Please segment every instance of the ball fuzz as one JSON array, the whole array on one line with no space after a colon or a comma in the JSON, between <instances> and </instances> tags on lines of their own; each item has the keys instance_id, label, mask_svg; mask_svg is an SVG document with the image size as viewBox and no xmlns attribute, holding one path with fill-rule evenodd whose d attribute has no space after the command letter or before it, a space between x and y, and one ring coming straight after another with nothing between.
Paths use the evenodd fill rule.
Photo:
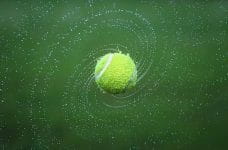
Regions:
<instances>
[{"instance_id":1,"label":"ball fuzz","mask_svg":"<svg viewBox=\"0 0 228 150\"><path fill-rule=\"evenodd\" d=\"M125 55L121 53L108 53L102 57L98 60L95 69L95 80L98 85L103 91L114 94L122 93L136 85L137 77L137 70L134 62L129 55Z\"/></svg>"}]
</instances>

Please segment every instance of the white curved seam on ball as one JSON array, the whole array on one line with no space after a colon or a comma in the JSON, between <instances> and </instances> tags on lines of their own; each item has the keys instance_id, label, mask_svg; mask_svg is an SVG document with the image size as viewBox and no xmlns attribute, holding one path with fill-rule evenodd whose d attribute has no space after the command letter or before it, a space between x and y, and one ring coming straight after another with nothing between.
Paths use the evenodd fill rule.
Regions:
<instances>
[{"instance_id":1,"label":"white curved seam on ball","mask_svg":"<svg viewBox=\"0 0 228 150\"><path fill-rule=\"evenodd\" d=\"M109 56L107 61L104 67L100 72L95 78L97 80L102 76L107 69L108 67L111 63L113 56L113 54L109 54L111 55Z\"/></svg>"}]
</instances>

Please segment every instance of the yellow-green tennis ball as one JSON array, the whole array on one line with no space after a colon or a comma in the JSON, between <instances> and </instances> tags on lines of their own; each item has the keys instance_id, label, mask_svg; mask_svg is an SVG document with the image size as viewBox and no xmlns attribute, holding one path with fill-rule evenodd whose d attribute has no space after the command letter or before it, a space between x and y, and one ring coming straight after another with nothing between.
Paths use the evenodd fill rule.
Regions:
<instances>
[{"instance_id":1,"label":"yellow-green tennis ball","mask_svg":"<svg viewBox=\"0 0 228 150\"><path fill-rule=\"evenodd\" d=\"M136 66L134 62L129 55L125 55L121 53L108 53L102 57L98 60L95 69L95 80L99 87L104 91L110 93L116 94L124 92L129 89L135 86L136 85L137 77L137 71Z\"/></svg>"}]
</instances>

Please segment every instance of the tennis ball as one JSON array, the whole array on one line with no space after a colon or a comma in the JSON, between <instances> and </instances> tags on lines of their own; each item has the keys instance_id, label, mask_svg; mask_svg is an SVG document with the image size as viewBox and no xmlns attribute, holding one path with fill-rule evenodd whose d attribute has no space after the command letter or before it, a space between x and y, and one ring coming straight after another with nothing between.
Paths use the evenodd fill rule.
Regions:
<instances>
[{"instance_id":1,"label":"tennis ball","mask_svg":"<svg viewBox=\"0 0 228 150\"><path fill-rule=\"evenodd\" d=\"M97 84L102 90L102 91L114 94L117 94L122 93L136 85L137 77L137 71L136 66L134 62L128 54L126 55L120 52L118 53L109 53L98 59L95 69L95 80Z\"/></svg>"}]
</instances>

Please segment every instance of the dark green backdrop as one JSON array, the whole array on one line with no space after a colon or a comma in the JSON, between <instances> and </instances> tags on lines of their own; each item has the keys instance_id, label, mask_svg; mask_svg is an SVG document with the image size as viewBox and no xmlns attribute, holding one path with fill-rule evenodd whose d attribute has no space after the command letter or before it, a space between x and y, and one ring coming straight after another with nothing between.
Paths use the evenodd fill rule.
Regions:
<instances>
[{"instance_id":1,"label":"dark green backdrop","mask_svg":"<svg viewBox=\"0 0 228 150\"><path fill-rule=\"evenodd\" d=\"M228 137L228 36L228 2L224 0L186 1L121 0L117 1L94 0L82 1L5 1L1 0L0 5L0 149L140 149L203 149L224 150L228 149L227 141ZM120 95L113 95L101 92L94 82L93 73L96 61L99 57L109 52L114 52L119 50L128 54L136 61L139 80L136 87L132 90Z\"/></svg>"}]
</instances>

